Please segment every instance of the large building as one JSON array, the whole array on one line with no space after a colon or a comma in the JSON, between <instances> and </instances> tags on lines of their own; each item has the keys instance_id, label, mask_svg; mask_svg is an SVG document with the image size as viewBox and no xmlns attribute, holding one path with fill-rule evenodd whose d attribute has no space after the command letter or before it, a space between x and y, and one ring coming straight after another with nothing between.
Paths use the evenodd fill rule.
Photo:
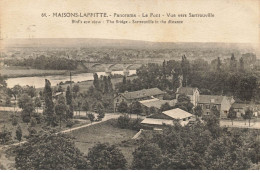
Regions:
<instances>
[{"instance_id":1,"label":"large building","mask_svg":"<svg viewBox=\"0 0 260 173\"><path fill-rule=\"evenodd\" d=\"M234 99L231 97L215 95L200 95L199 99L198 104L202 108L204 115L209 115L210 113L211 108L214 106L220 111L220 115L223 119L223 117L227 117L228 113L229 110L231 106L234 102Z\"/></svg>"},{"instance_id":2,"label":"large building","mask_svg":"<svg viewBox=\"0 0 260 173\"><path fill-rule=\"evenodd\" d=\"M125 102L129 105L133 102L138 101L144 100L148 100L154 98L163 99L165 92L164 92L157 88L153 88L149 89L145 89L137 91L129 92L120 93L115 97L114 98L114 110L116 113L119 104L124 101Z\"/></svg>"},{"instance_id":3,"label":"large building","mask_svg":"<svg viewBox=\"0 0 260 173\"><path fill-rule=\"evenodd\" d=\"M179 87L176 92L176 99L178 99L178 97L180 94L184 94L188 96L190 99L191 103L195 106L197 106L197 105L199 98L200 94L198 88L186 87Z\"/></svg>"}]
</instances>

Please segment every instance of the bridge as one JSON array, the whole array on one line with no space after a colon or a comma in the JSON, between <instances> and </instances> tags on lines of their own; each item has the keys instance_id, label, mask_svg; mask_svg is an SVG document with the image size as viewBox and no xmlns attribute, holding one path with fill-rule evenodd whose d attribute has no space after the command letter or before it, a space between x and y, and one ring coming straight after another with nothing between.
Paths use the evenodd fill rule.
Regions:
<instances>
[{"instance_id":1,"label":"bridge","mask_svg":"<svg viewBox=\"0 0 260 173\"><path fill-rule=\"evenodd\" d=\"M140 67L143 65L139 63L107 63L109 64L103 63L89 63L83 60L79 61L78 60L78 65L80 65L80 67L86 70L94 70L92 69L98 70L96 69L100 70L105 71L107 75L109 75L113 72L112 71L118 70L122 70L124 71L124 75L129 75L129 72L130 68L134 66L135 69Z\"/></svg>"}]
</instances>

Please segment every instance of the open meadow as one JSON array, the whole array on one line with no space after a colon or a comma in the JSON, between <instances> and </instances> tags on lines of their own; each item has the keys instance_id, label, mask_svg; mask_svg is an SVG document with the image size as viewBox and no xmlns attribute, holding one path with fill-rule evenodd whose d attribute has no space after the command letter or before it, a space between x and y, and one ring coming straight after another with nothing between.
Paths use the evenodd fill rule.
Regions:
<instances>
[{"instance_id":1,"label":"open meadow","mask_svg":"<svg viewBox=\"0 0 260 173\"><path fill-rule=\"evenodd\" d=\"M131 164L133 158L132 155L133 150L134 152L135 146L133 145L128 143L129 139L131 142L132 137L138 132L133 130L127 129L121 129L116 127L115 124L116 119L112 119L101 123L74 131L70 134L75 138L75 143L77 148L86 155L91 147L100 142L101 143L107 143L117 145L124 155L129 165Z\"/></svg>"}]
</instances>

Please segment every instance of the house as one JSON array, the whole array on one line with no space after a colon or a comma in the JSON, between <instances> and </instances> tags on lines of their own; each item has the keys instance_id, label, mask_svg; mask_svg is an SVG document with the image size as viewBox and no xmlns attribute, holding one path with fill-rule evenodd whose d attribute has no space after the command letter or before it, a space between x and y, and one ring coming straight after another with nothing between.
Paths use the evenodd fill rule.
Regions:
<instances>
[{"instance_id":1,"label":"house","mask_svg":"<svg viewBox=\"0 0 260 173\"><path fill-rule=\"evenodd\" d=\"M167 103L171 106L175 106L177 100L176 99L174 100L161 100L157 98L151 98L153 99L139 101L144 108L149 108L153 107L157 109L158 110L160 109L163 104Z\"/></svg>"},{"instance_id":2,"label":"house","mask_svg":"<svg viewBox=\"0 0 260 173\"><path fill-rule=\"evenodd\" d=\"M176 92L176 99L178 99L178 97L180 94L184 94L188 96L190 99L191 103L195 106L197 105L199 98L200 94L198 88L188 87L182 87L182 86L178 88Z\"/></svg>"},{"instance_id":3,"label":"house","mask_svg":"<svg viewBox=\"0 0 260 173\"><path fill-rule=\"evenodd\" d=\"M163 95L166 93L157 88L152 88L150 89L146 89L130 92L119 93L115 98L114 96L114 111L116 112L119 104L124 101L125 102L129 105L133 102L137 101L146 100L154 98L163 99Z\"/></svg>"},{"instance_id":4,"label":"house","mask_svg":"<svg viewBox=\"0 0 260 173\"><path fill-rule=\"evenodd\" d=\"M144 119L141 123L142 124L146 126L148 126L156 128L162 128L163 125L174 125L174 122L178 122L183 126L187 125L189 122L194 116L191 114L190 113L178 108L174 108L176 109L170 109L172 110L165 111L160 114L154 116L154 115L148 117Z\"/></svg>"},{"instance_id":5,"label":"house","mask_svg":"<svg viewBox=\"0 0 260 173\"><path fill-rule=\"evenodd\" d=\"M241 117L242 114L245 114L245 111L248 109L252 110L254 115L254 116L258 116L260 112L260 105L254 105L242 103L234 103L232 106L236 112L237 117Z\"/></svg>"},{"instance_id":6,"label":"house","mask_svg":"<svg viewBox=\"0 0 260 173\"><path fill-rule=\"evenodd\" d=\"M200 95L199 99L198 104L202 108L204 115L209 115L210 113L211 108L214 106L220 111L220 117L227 117L228 112L231 106L234 102L234 99L231 97L216 95Z\"/></svg>"}]
</instances>

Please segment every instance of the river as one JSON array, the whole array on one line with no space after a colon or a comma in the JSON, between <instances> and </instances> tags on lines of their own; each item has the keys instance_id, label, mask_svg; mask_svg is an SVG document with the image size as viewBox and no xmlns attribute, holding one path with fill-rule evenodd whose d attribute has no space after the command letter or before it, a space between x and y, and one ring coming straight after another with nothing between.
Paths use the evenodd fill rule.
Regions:
<instances>
[{"instance_id":1,"label":"river","mask_svg":"<svg viewBox=\"0 0 260 173\"><path fill-rule=\"evenodd\" d=\"M36 88L40 88L44 87L45 83L45 79L51 80L50 81L52 86L55 86L61 82L69 81L70 80L70 76L60 75L52 75L48 76L43 76L27 77L9 78L6 80L7 84L8 87L11 88L16 85L18 84L21 86L27 86L25 85L33 86ZM72 75L72 81L76 82L75 83L83 81L93 80L93 73L79 73L81 74L76 74ZM112 71L112 74L124 74L123 71ZM98 75L99 76L104 75L102 76L106 76L106 73L104 72L96 72ZM129 70L129 75L136 74L136 70Z\"/></svg>"}]
</instances>

